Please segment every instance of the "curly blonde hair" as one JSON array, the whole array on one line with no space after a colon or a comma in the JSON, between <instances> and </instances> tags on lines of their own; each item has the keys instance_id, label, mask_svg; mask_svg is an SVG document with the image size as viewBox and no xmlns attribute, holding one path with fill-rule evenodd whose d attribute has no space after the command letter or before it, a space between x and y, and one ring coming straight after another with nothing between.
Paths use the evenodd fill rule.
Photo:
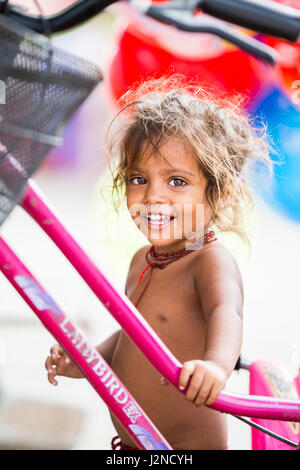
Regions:
<instances>
[{"instance_id":1,"label":"curly blonde hair","mask_svg":"<svg viewBox=\"0 0 300 470\"><path fill-rule=\"evenodd\" d=\"M268 171L263 173L272 176L272 162L269 155L269 147L265 138L266 134L265 125L258 129L251 125L250 119L243 110L241 97L223 99L195 84L184 82L184 78L176 74L165 78L152 79L141 84L135 89L129 91L120 99L121 109L108 125L105 137L105 145L109 165L113 178L113 190L118 196L117 207L126 190L128 170L140 159L151 146L154 154L159 154L159 149L165 138L176 137L182 138L196 160L207 179L206 196L213 213L211 224L223 232L228 231L234 232L249 244L249 239L241 223L243 207L253 208L254 200L249 181L249 163L259 161Z\"/></svg>"}]
</instances>

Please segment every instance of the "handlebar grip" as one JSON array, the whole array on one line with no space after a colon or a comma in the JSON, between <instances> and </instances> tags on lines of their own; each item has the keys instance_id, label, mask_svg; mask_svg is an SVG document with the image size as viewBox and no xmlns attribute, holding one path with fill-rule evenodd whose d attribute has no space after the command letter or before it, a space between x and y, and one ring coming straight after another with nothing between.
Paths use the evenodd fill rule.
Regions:
<instances>
[{"instance_id":1,"label":"handlebar grip","mask_svg":"<svg viewBox=\"0 0 300 470\"><path fill-rule=\"evenodd\" d=\"M55 14L49 16L45 16L44 18L51 33L59 33L69 29L75 27L92 18L108 7L119 0L79 0L70 6ZM20 23L24 26L36 32L43 34L45 33L45 23L42 21L40 16L26 14L26 10L19 6L7 4L2 0L0 0L0 13L4 12L6 16Z\"/></svg>"},{"instance_id":2,"label":"handlebar grip","mask_svg":"<svg viewBox=\"0 0 300 470\"><path fill-rule=\"evenodd\" d=\"M300 13L298 10L282 5L276 3L272 1L262 0L257 1L251 0L200 0L198 5L203 12L226 21L266 34L282 38L292 42L296 42L300 33Z\"/></svg>"}]
</instances>

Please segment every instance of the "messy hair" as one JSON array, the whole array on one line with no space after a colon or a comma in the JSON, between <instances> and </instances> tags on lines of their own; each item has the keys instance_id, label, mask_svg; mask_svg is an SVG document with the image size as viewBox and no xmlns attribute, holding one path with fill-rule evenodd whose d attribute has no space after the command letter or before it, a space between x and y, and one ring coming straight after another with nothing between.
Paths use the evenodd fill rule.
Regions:
<instances>
[{"instance_id":1,"label":"messy hair","mask_svg":"<svg viewBox=\"0 0 300 470\"><path fill-rule=\"evenodd\" d=\"M272 164L266 139L266 130L264 125L256 128L244 111L241 98L224 98L204 89L198 85L184 82L184 79L176 74L170 77L149 80L141 84L135 89L129 91L120 100L121 109L111 121L106 129L105 145L109 166L113 179L113 192L118 196L116 204L117 208L126 191L128 171L151 149L153 155L159 155L159 149L167 137L176 137L182 139L202 170L207 179L206 196L212 210L211 225L223 232L228 231L236 233L249 244L249 239L241 221L244 207L254 208L254 200L249 179L249 163L259 161L267 171L265 175L272 176Z\"/></svg>"}]
</instances>

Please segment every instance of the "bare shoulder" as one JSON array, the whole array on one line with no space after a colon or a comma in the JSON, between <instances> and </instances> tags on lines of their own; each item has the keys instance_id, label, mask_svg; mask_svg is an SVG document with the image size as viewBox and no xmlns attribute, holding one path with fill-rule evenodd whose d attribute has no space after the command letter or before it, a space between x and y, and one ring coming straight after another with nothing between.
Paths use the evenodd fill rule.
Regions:
<instances>
[{"instance_id":1,"label":"bare shoulder","mask_svg":"<svg viewBox=\"0 0 300 470\"><path fill-rule=\"evenodd\" d=\"M144 246L137 250L137 251L133 256L130 264L126 282L125 293L127 293L128 287L132 281L136 282L137 277L138 277L141 270L142 270L146 263L146 254L149 249L150 245L149 244Z\"/></svg>"},{"instance_id":2,"label":"bare shoulder","mask_svg":"<svg viewBox=\"0 0 300 470\"><path fill-rule=\"evenodd\" d=\"M231 252L223 245L219 241L215 241L211 243L206 245L199 250L194 258L193 266L196 273L204 268L209 271L219 270L230 271L239 277L241 276L239 267L237 262L235 258Z\"/></svg>"},{"instance_id":3,"label":"bare shoulder","mask_svg":"<svg viewBox=\"0 0 300 470\"><path fill-rule=\"evenodd\" d=\"M196 289L202 298L210 297L214 299L215 303L234 303L238 304L240 309L244 300L244 293L242 277L237 261L231 252L223 245L220 242L216 241L207 245L200 249L193 259L193 271Z\"/></svg>"},{"instance_id":4,"label":"bare shoulder","mask_svg":"<svg viewBox=\"0 0 300 470\"><path fill-rule=\"evenodd\" d=\"M130 265L130 269L133 269L138 265L145 262L145 257L151 245L147 244L139 249L137 251L133 256Z\"/></svg>"}]
</instances>

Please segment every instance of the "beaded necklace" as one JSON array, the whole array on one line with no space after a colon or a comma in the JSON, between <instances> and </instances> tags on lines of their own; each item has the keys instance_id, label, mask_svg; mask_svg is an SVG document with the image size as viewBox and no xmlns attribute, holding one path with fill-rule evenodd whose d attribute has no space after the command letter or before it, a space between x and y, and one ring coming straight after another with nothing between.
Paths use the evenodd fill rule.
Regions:
<instances>
[{"instance_id":1,"label":"beaded necklace","mask_svg":"<svg viewBox=\"0 0 300 470\"><path fill-rule=\"evenodd\" d=\"M163 269L169 264L175 261L180 259L185 256L200 248L204 245L210 242L217 240L215 236L215 232L211 230L203 235L202 237L197 240L186 249L184 248L180 250L171 252L163 253L155 253L155 247L152 245L146 254L146 258L147 264L146 268L142 271L138 279L137 285L139 285L148 269L151 268L150 274L146 284L135 305L137 306L145 292L152 278L152 273L155 268ZM155 261L151 262L151 256Z\"/></svg>"}]
</instances>

